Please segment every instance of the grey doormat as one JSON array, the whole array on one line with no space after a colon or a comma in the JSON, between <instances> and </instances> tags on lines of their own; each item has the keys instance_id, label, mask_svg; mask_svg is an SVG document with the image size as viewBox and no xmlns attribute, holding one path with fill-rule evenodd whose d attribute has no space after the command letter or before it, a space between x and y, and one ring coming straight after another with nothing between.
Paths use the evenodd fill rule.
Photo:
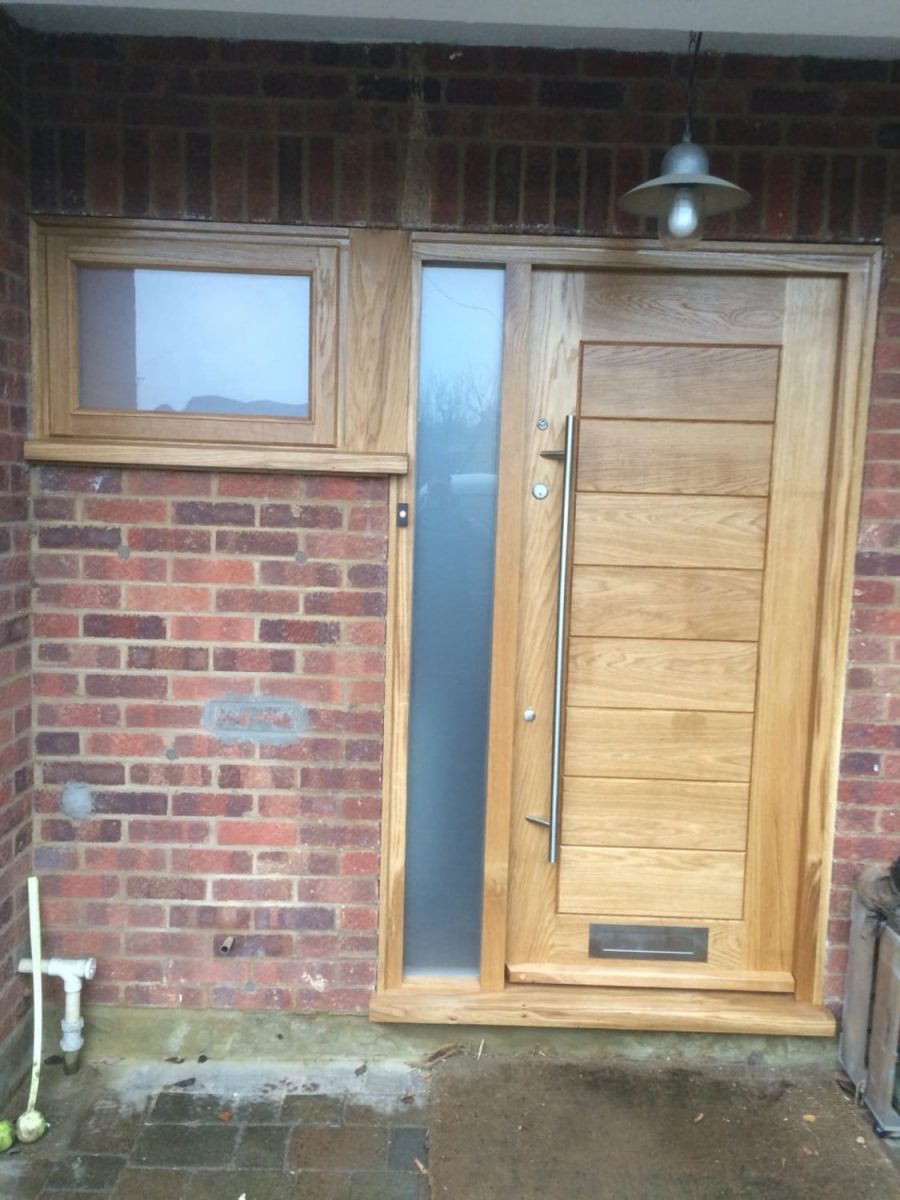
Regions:
<instances>
[{"instance_id":1,"label":"grey doormat","mask_svg":"<svg viewBox=\"0 0 900 1200\"><path fill-rule=\"evenodd\" d=\"M835 1082L840 1073L819 1068L717 1067L689 1069L618 1062L594 1067L529 1056L512 1060L468 1055L443 1062L433 1070L429 1135L432 1200L680 1200L729 1200L733 1197L753 1197L757 1200L859 1200L871 1196L884 1200L900 1198L900 1176L885 1145L872 1132L870 1122Z\"/></svg>"}]
</instances>

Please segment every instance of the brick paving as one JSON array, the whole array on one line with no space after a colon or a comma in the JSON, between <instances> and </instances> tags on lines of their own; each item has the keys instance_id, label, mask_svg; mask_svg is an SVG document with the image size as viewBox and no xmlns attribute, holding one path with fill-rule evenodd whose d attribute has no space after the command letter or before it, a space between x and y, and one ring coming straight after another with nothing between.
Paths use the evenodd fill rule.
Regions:
<instances>
[{"instance_id":1,"label":"brick paving","mask_svg":"<svg viewBox=\"0 0 900 1200\"><path fill-rule=\"evenodd\" d=\"M217 1070L205 1085L197 1077L141 1088L142 1072L90 1068L72 1080L50 1071L40 1105L52 1125L47 1137L31 1147L20 1146L0 1159L0 1200L303 1200L428 1200L425 1100L421 1075L400 1065L375 1064L370 1073L366 1065L327 1065L288 1079L275 1069L268 1080ZM22 1107L21 1094L6 1110L16 1114Z\"/></svg>"}]
</instances>

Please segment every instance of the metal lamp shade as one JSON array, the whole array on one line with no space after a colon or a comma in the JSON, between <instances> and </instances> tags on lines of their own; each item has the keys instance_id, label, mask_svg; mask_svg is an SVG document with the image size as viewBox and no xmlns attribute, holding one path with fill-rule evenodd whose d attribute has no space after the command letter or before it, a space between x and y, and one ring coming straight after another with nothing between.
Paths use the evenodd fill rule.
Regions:
<instances>
[{"instance_id":1,"label":"metal lamp shade","mask_svg":"<svg viewBox=\"0 0 900 1200\"><path fill-rule=\"evenodd\" d=\"M739 186L709 173L708 155L701 147L689 140L672 147L666 154L662 162L663 174L632 189L619 199L619 206L627 212L642 216L663 217L670 207L673 187L696 187L699 191L705 216L713 216L743 208L751 199L750 194Z\"/></svg>"}]
</instances>

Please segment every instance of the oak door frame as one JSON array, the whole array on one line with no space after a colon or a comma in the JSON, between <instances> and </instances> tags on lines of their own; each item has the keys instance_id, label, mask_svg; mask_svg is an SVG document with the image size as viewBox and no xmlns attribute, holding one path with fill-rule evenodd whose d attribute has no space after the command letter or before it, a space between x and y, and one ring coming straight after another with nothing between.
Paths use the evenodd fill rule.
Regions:
<instances>
[{"instance_id":1,"label":"oak door frame","mask_svg":"<svg viewBox=\"0 0 900 1200\"><path fill-rule=\"evenodd\" d=\"M692 251L669 251L647 240L582 239L423 233L411 235L413 331L410 340L409 475L391 480L391 514L400 500L412 498L415 478L418 335L421 268L424 263L503 266L506 270L501 421L503 453L521 455L522 396L526 386L531 273L533 269L746 273L831 276L843 279L844 289L826 502L814 695L796 916L798 934L794 964L795 1000L821 1006L851 598L882 248L751 243L706 243ZM511 641L516 627L523 490L500 483L497 505L497 532L485 830L481 965L479 976L466 981L437 975L403 980L406 789L414 504L408 529L390 528L386 710L377 996L404 994L401 1019L417 1019L416 995L422 997L421 1019L434 1020L434 999L448 993L513 993L524 986L505 982L505 957L516 662Z\"/></svg>"}]
</instances>

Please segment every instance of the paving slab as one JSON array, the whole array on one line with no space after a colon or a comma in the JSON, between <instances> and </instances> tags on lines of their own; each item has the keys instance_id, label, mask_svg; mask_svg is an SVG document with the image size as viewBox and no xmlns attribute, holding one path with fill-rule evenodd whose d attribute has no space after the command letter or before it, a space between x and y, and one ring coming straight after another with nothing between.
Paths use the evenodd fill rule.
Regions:
<instances>
[{"instance_id":1,"label":"paving slab","mask_svg":"<svg viewBox=\"0 0 900 1200\"><path fill-rule=\"evenodd\" d=\"M427 1129L423 1126L399 1126L390 1130L388 1150L388 1165L399 1171L413 1171L417 1169L417 1163L424 1163L427 1158Z\"/></svg>"},{"instance_id":2,"label":"paving slab","mask_svg":"<svg viewBox=\"0 0 900 1200\"><path fill-rule=\"evenodd\" d=\"M243 1168L264 1168L281 1170L284 1165L288 1132L288 1127L277 1125L247 1125L242 1130L234 1156L234 1165Z\"/></svg>"},{"instance_id":3,"label":"paving slab","mask_svg":"<svg viewBox=\"0 0 900 1200\"><path fill-rule=\"evenodd\" d=\"M128 1155L134 1147L144 1116L142 1107L132 1108L124 1107L116 1093L103 1091L94 1099L89 1101L81 1114L74 1123L68 1142L72 1149L87 1154L111 1154Z\"/></svg>"},{"instance_id":4,"label":"paving slab","mask_svg":"<svg viewBox=\"0 0 900 1200\"><path fill-rule=\"evenodd\" d=\"M47 1179L53 1170L54 1164L48 1161L30 1160L26 1156L7 1154L0 1166L0 1200L35 1200L40 1194Z\"/></svg>"},{"instance_id":5,"label":"paving slab","mask_svg":"<svg viewBox=\"0 0 900 1200\"><path fill-rule=\"evenodd\" d=\"M296 1200L349 1200L350 1175L316 1171L301 1171L294 1176L298 1190L296 1194Z\"/></svg>"},{"instance_id":6,"label":"paving slab","mask_svg":"<svg viewBox=\"0 0 900 1200\"><path fill-rule=\"evenodd\" d=\"M281 1109L281 1120L292 1123L338 1125L342 1123L345 1101L342 1095L335 1096L302 1094L290 1094L285 1096Z\"/></svg>"},{"instance_id":7,"label":"paving slab","mask_svg":"<svg viewBox=\"0 0 900 1200\"><path fill-rule=\"evenodd\" d=\"M422 1184L419 1178L411 1174L403 1175L392 1172L368 1172L354 1175L351 1180L349 1200L419 1200L428 1192L420 1190Z\"/></svg>"},{"instance_id":8,"label":"paving slab","mask_svg":"<svg viewBox=\"0 0 900 1200\"><path fill-rule=\"evenodd\" d=\"M384 1129L376 1126L341 1126L320 1125L316 1126L299 1126L292 1129L287 1148L287 1163L289 1170L316 1169L351 1170L384 1168L387 1164L387 1137Z\"/></svg>"},{"instance_id":9,"label":"paving slab","mask_svg":"<svg viewBox=\"0 0 900 1200\"><path fill-rule=\"evenodd\" d=\"M248 1200L301 1200L303 1193L299 1191L296 1180L279 1170L219 1170L213 1171L199 1171L192 1174L184 1200L237 1200L242 1195Z\"/></svg>"},{"instance_id":10,"label":"paving slab","mask_svg":"<svg viewBox=\"0 0 900 1200\"><path fill-rule=\"evenodd\" d=\"M204 1167L216 1167L230 1161L238 1138L238 1129L221 1124L197 1126L186 1124L160 1124L145 1127L139 1135L133 1155L133 1164L141 1166Z\"/></svg>"},{"instance_id":11,"label":"paving slab","mask_svg":"<svg viewBox=\"0 0 900 1200\"><path fill-rule=\"evenodd\" d=\"M109 1190L115 1183L120 1172L126 1164L125 1157L105 1155L74 1154L57 1163L44 1186L46 1191L100 1191Z\"/></svg>"},{"instance_id":12,"label":"paving slab","mask_svg":"<svg viewBox=\"0 0 900 1200\"><path fill-rule=\"evenodd\" d=\"M187 1187L192 1177L188 1172L159 1168L125 1168L119 1175L115 1189L112 1194L114 1200L183 1200L187 1195Z\"/></svg>"}]
</instances>

